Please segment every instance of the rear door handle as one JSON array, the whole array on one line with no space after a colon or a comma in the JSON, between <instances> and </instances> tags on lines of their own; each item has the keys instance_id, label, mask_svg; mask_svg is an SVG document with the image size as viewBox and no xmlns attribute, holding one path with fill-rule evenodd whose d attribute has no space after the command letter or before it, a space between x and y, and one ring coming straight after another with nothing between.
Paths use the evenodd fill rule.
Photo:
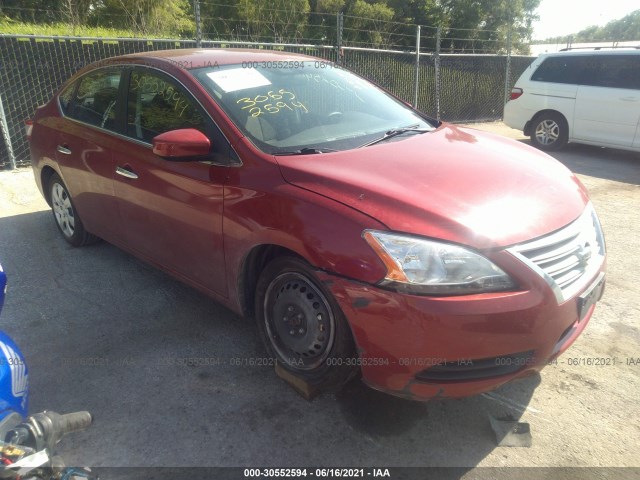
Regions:
<instances>
[{"instance_id":1,"label":"rear door handle","mask_svg":"<svg viewBox=\"0 0 640 480\"><path fill-rule=\"evenodd\" d=\"M61 153L62 154L69 155L73 152L70 149L65 146L61 145L58 145L57 148L57 152Z\"/></svg>"},{"instance_id":2,"label":"rear door handle","mask_svg":"<svg viewBox=\"0 0 640 480\"><path fill-rule=\"evenodd\" d=\"M116 173L127 178L132 179L138 179L138 175L135 173L122 167L117 166L119 167L116 168Z\"/></svg>"},{"instance_id":3,"label":"rear door handle","mask_svg":"<svg viewBox=\"0 0 640 480\"><path fill-rule=\"evenodd\" d=\"M633 102L634 102L638 101L638 97L635 97L631 96L629 97L625 97L621 98L622 101Z\"/></svg>"}]
</instances>

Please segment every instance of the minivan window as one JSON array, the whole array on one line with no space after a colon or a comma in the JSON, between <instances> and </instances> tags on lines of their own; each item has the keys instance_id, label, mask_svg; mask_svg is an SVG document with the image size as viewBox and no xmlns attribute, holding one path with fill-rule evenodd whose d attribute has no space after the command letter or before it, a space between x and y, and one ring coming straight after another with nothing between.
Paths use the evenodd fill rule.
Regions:
<instances>
[{"instance_id":1,"label":"minivan window","mask_svg":"<svg viewBox=\"0 0 640 480\"><path fill-rule=\"evenodd\" d=\"M572 57L570 56L558 56L556 57L549 57L544 60L533 74L530 80L534 81L569 84L576 84L580 83L580 72L585 61L585 57L579 56Z\"/></svg>"},{"instance_id":2,"label":"minivan window","mask_svg":"<svg viewBox=\"0 0 640 480\"><path fill-rule=\"evenodd\" d=\"M613 88L636 89L640 89L640 55L611 55L609 56L589 56L583 66L580 83L584 85Z\"/></svg>"},{"instance_id":3,"label":"minivan window","mask_svg":"<svg viewBox=\"0 0 640 480\"><path fill-rule=\"evenodd\" d=\"M82 77L74 96L70 102L66 100L67 89L61 97L61 104L66 115L77 120L106 129L114 130L117 110L116 105L121 74L120 69L99 69ZM73 87L69 87L69 91L73 91Z\"/></svg>"},{"instance_id":4,"label":"minivan window","mask_svg":"<svg viewBox=\"0 0 640 480\"><path fill-rule=\"evenodd\" d=\"M583 85L614 88L640 89L640 55L617 55L588 55L572 56L568 55L551 57L545 59L531 77L531 81Z\"/></svg>"}]
</instances>

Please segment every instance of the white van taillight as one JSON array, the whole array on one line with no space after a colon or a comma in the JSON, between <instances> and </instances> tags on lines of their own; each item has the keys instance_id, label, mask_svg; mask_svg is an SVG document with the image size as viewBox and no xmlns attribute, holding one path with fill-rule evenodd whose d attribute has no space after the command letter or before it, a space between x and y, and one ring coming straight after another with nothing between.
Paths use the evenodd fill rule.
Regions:
<instances>
[{"instance_id":1,"label":"white van taillight","mask_svg":"<svg viewBox=\"0 0 640 480\"><path fill-rule=\"evenodd\" d=\"M511 92L510 96L510 100L514 100L518 98L523 94L523 90L520 88L518 88L514 87Z\"/></svg>"},{"instance_id":2,"label":"white van taillight","mask_svg":"<svg viewBox=\"0 0 640 480\"><path fill-rule=\"evenodd\" d=\"M31 137L32 130L33 126L33 120L29 119L27 120L25 120L25 126L27 139L30 139Z\"/></svg>"}]
</instances>

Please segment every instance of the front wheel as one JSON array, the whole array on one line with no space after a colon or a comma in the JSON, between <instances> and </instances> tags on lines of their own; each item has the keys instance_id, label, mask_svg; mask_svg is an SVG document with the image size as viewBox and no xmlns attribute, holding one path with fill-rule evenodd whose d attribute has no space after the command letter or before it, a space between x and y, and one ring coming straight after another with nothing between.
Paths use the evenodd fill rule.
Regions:
<instances>
[{"instance_id":1,"label":"front wheel","mask_svg":"<svg viewBox=\"0 0 640 480\"><path fill-rule=\"evenodd\" d=\"M357 373L354 345L349 327L345 318L330 292L326 291L317 279L310 266L304 261L291 257L281 257L270 262L260 275L256 292L256 317L261 337L269 354L291 373L322 390L339 388Z\"/></svg>"},{"instance_id":2,"label":"front wheel","mask_svg":"<svg viewBox=\"0 0 640 480\"><path fill-rule=\"evenodd\" d=\"M568 141L568 126L564 117L558 113L552 112L543 113L534 118L530 137L533 145L542 150L549 151L557 150L563 147Z\"/></svg>"}]
</instances>

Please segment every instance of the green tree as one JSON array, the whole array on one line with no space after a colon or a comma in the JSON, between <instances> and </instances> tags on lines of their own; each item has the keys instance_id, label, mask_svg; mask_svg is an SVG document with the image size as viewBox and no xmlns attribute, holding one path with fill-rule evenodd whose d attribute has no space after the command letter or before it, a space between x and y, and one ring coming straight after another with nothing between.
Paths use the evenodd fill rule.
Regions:
<instances>
[{"instance_id":1,"label":"green tree","mask_svg":"<svg viewBox=\"0 0 640 480\"><path fill-rule=\"evenodd\" d=\"M94 6L90 20L91 24L106 27L131 29L142 36L149 35L182 36L193 36L195 28L192 6L190 0L103 0Z\"/></svg>"},{"instance_id":2,"label":"green tree","mask_svg":"<svg viewBox=\"0 0 640 480\"><path fill-rule=\"evenodd\" d=\"M61 20L61 0L0 0L0 13L7 18L20 21L34 23L48 23Z\"/></svg>"},{"instance_id":3,"label":"green tree","mask_svg":"<svg viewBox=\"0 0 640 480\"><path fill-rule=\"evenodd\" d=\"M240 19L238 5L226 1L221 3L213 2L202 2L200 5L203 37L216 40L246 40L245 21Z\"/></svg>"},{"instance_id":4,"label":"green tree","mask_svg":"<svg viewBox=\"0 0 640 480\"><path fill-rule=\"evenodd\" d=\"M514 52L528 53L528 45L532 32L532 25L536 17L534 13L541 0L387 0L386 6L394 12L393 19L396 23L391 29L395 34L393 43L412 48L415 43L415 25L422 25L422 49L427 50L435 49L437 27L441 28L442 42L441 47L446 51L465 52L506 51L508 35L510 30Z\"/></svg>"},{"instance_id":5,"label":"green tree","mask_svg":"<svg viewBox=\"0 0 640 480\"><path fill-rule=\"evenodd\" d=\"M632 12L620 19L613 20L602 26L590 26L576 33L568 35L548 38L544 40L537 41L537 43L566 43L571 42L576 43L606 41L614 42L619 41L633 41L640 40L640 9Z\"/></svg>"},{"instance_id":6,"label":"green tree","mask_svg":"<svg viewBox=\"0 0 640 480\"><path fill-rule=\"evenodd\" d=\"M351 43L361 46L374 46L378 47L388 45L391 36L394 30L394 25L392 22L394 15L394 10L382 2L369 3L364 0L356 0L351 2L345 14L344 25L344 38L345 44Z\"/></svg>"},{"instance_id":7,"label":"green tree","mask_svg":"<svg viewBox=\"0 0 640 480\"><path fill-rule=\"evenodd\" d=\"M512 49L517 52L528 53L528 46L532 33L532 23L537 18L534 13L541 0L441 0L440 5L442 10L441 14L443 33L443 47L453 51L474 52L506 50L508 35L511 30Z\"/></svg>"},{"instance_id":8,"label":"green tree","mask_svg":"<svg viewBox=\"0 0 640 480\"><path fill-rule=\"evenodd\" d=\"M323 43L335 43L337 36L337 16L339 12L344 12L345 6L345 0L310 0L310 12L306 35L305 36L307 41Z\"/></svg>"},{"instance_id":9,"label":"green tree","mask_svg":"<svg viewBox=\"0 0 640 480\"><path fill-rule=\"evenodd\" d=\"M204 37L221 40L336 43L336 15L341 12L344 16L343 44L410 49L414 48L416 25L422 25L422 46L426 51L435 47L436 26L441 28L443 51L476 52L505 50L510 31L514 50L526 53L539 0L226 0L222 2L210 0L200 0ZM193 14L193 0L0 0L0 12L5 19L34 23L63 22L72 27L87 25L131 30L140 36L193 36L195 29ZM594 27L586 33L593 39L612 37L621 40L638 36L640 14L635 14L602 28Z\"/></svg>"},{"instance_id":10,"label":"green tree","mask_svg":"<svg viewBox=\"0 0 640 480\"><path fill-rule=\"evenodd\" d=\"M294 42L304 37L305 30L310 9L308 0L238 0L238 18L244 21L247 34L251 41Z\"/></svg>"}]
</instances>

